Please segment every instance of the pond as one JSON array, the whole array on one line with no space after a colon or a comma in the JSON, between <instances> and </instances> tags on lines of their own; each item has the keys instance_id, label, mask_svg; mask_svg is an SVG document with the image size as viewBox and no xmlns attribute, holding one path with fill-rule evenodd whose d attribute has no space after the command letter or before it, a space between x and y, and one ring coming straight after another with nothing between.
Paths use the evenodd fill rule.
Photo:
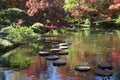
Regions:
<instances>
[{"instance_id":1,"label":"pond","mask_svg":"<svg viewBox=\"0 0 120 80\"><path fill-rule=\"evenodd\" d=\"M0 80L120 80L120 36L118 33L114 32L105 32L97 33L93 32L88 35L85 33L73 34L67 35L63 34L58 36L49 36L45 37L45 42L43 50L38 50L41 51L51 51L51 49L57 49L60 47L60 43L68 43L67 46L67 48L60 50L63 51L68 52L68 54L62 55L57 55L59 54L55 51L51 52L51 55L56 55L58 56L58 60L62 60L66 62L66 65L56 66L52 64L57 60L51 60L47 59L47 56L43 56L39 55L39 51L34 57L30 65L26 68L22 70L16 70L9 68L5 68L1 67L0 70ZM97 65L103 63L109 63L111 64L113 68L109 70L113 72L113 75L107 76L107 77L103 75L102 76L98 75L95 74L95 71L98 70L103 70L98 67L99 66ZM88 71L76 71L75 68L76 65L85 65L90 66L90 70Z\"/></svg>"}]
</instances>

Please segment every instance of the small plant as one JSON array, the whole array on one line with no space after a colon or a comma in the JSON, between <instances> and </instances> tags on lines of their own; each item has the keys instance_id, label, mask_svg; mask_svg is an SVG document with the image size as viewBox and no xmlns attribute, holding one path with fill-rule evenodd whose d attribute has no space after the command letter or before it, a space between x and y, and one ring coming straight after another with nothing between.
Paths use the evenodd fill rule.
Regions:
<instances>
[{"instance_id":1,"label":"small plant","mask_svg":"<svg viewBox=\"0 0 120 80\"><path fill-rule=\"evenodd\" d=\"M6 47L12 46L13 45L10 41L2 39L0 39L0 45Z\"/></svg>"},{"instance_id":2,"label":"small plant","mask_svg":"<svg viewBox=\"0 0 120 80\"><path fill-rule=\"evenodd\" d=\"M35 31L33 32L40 33L42 33L40 34L47 32L47 28L41 23L35 23L30 27Z\"/></svg>"},{"instance_id":3,"label":"small plant","mask_svg":"<svg viewBox=\"0 0 120 80\"><path fill-rule=\"evenodd\" d=\"M120 16L119 14L117 21L116 19L116 23L120 24Z\"/></svg>"},{"instance_id":4,"label":"small plant","mask_svg":"<svg viewBox=\"0 0 120 80\"><path fill-rule=\"evenodd\" d=\"M21 27L17 28L11 28L8 33L7 39L15 43L19 43L22 42L27 43L32 42L36 42L39 37L39 35L35 33L34 33L32 29L27 27Z\"/></svg>"}]
</instances>

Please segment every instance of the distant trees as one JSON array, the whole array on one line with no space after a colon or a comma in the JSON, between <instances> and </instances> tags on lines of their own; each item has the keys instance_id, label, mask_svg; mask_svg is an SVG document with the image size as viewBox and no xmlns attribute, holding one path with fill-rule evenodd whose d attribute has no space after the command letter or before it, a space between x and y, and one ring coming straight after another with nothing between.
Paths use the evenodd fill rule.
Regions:
<instances>
[{"instance_id":1,"label":"distant trees","mask_svg":"<svg viewBox=\"0 0 120 80\"><path fill-rule=\"evenodd\" d=\"M120 13L120 3L119 5L120 1L120 0L66 0L65 7L64 5L65 9L66 10L67 10L71 12L75 17L80 18L81 18L89 17L94 16L92 17L97 16L100 18L107 18L113 16L111 15L116 15Z\"/></svg>"}]
</instances>

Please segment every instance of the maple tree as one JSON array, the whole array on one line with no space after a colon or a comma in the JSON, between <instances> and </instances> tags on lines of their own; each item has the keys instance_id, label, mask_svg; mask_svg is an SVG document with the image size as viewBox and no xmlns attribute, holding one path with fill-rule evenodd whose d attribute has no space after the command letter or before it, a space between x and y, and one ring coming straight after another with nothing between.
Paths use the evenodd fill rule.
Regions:
<instances>
[{"instance_id":1,"label":"maple tree","mask_svg":"<svg viewBox=\"0 0 120 80\"><path fill-rule=\"evenodd\" d=\"M95 15L99 17L100 18L105 18L103 19L107 18L106 19L114 15L116 15L120 14L120 0L66 0L65 9L71 12L72 15L76 17L74 18L78 17L76 18L82 18L80 19L87 17L92 17L92 16L94 17Z\"/></svg>"},{"instance_id":2,"label":"maple tree","mask_svg":"<svg viewBox=\"0 0 120 80\"><path fill-rule=\"evenodd\" d=\"M51 29L52 27L52 29L55 28L70 27L70 24L64 19L66 15L66 14L63 8L59 6L56 0L30 0L26 2L26 6L28 7L28 11L27 12L31 17L36 18L38 19L35 21L38 21L44 24L46 27Z\"/></svg>"}]
</instances>

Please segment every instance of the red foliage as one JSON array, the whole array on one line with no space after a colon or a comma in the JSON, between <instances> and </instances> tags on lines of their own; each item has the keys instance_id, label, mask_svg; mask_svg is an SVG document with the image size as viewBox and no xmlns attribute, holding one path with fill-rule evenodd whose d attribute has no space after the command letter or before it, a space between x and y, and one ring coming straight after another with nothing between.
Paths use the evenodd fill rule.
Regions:
<instances>
[{"instance_id":1,"label":"red foliage","mask_svg":"<svg viewBox=\"0 0 120 80\"><path fill-rule=\"evenodd\" d=\"M58 5L56 1L57 0L37 0L39 1L34 0L30 0L26 2L26 6L28 7L28 11L26 12L32 17L37 19L33 22L38 22L38 21L44 24L44 26L45 24L47 28L51 29L52 27L52 29L55 28L70 27L69 23L66 21L65 21L64 17L65 19L66 14L63 8ZM49 22L47 22L48 19Z\"/></svg>"},{"instance_id":2,"label":"red foliage","mask_svg":"<svg viewBox=\"0 0 120 80\"><path fill-rule=\"evenodd\" d=\"M110 55L111 55L111 62L114 67L118 66L120 63L120 50L115 50L113 51L112 51Z\"/></svg>"},{"instance_id":3,"label":"red foliage","mask_svg":"<svg viewBox=\"0 0 120 80\"><path fill-rule=\"evenodd\" d=\"M120 3L120 0L113 0L114 3Z\"/></svg>"},{"instance_id":4,"label":"red foliage","mask_svg":"<svg viewBox=\"0 0 120 80\"><path fill-rule=\"evenodd\" d=\"M90 0L91 3L95 3L95 0Z\"/></svg>"}]
</instances>

